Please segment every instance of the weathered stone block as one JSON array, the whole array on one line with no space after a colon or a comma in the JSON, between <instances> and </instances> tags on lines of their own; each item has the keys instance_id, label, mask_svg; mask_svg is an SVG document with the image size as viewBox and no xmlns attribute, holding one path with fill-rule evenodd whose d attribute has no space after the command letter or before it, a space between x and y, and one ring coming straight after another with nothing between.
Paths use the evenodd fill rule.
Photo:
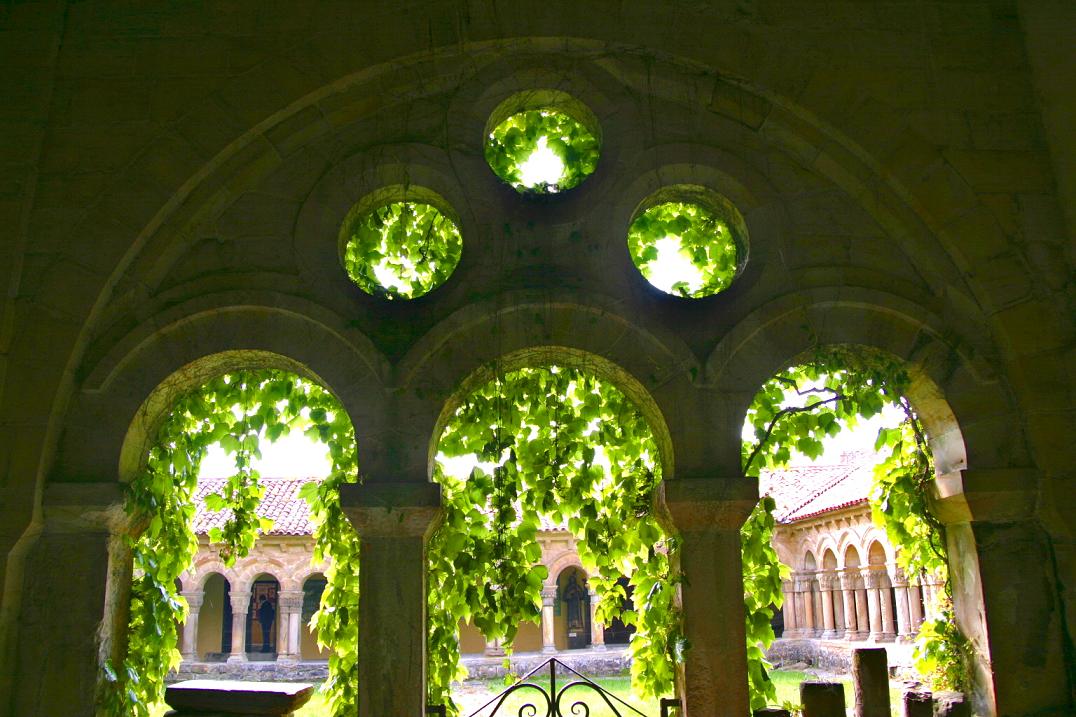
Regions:
<instances>
[{"instance_id":1,"label":"weathered stone block","mask_svg":"<svg viewBox=\"0 0 1076 717\"><path fill-rule=\"evenodd\" d=\"M855 717L890 717L889 679L886 652L884 648L860 648L853 651L853 680L855 700Z\"/></svg>"},{"instance_id":2,"label":"weathered stone block","mask_svg":"<svg viewBox=\"0 0 1076 717\"><path fill-rule=\"evenodd\" d=\"M843 685L838 683L815 681L806 681L800 684L800 701L803 706L803 717L845 717L846 713L844 689Z\"/></svg>"}]
</instances>

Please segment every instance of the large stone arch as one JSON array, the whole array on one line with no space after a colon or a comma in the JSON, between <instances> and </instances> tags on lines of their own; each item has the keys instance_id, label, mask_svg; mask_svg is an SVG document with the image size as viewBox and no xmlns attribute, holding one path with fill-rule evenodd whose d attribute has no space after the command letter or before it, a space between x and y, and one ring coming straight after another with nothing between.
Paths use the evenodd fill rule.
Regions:
<instances>
[{"instance_id":1,"label":"large stone arch","mask_svg":"<svg viewBox=\"0 0 1076 717\"><path fill-rule=\"evenodd\" d=\"M908 394L929 431L939 473L947 473L967 467L969 461L989 465L1027 457L1026 446L1022 441L1015 445L1010 423L1015 411L1011 397L983 359L969 347L949 343L941 321L920 306L898 296L864 288L832 287L790 294L767 303L727 333L706 360L706 380L729 399L732 425L739 426L757 389L777 371L792 364L814 348L827 345L859 345L881 350L905 361L913 381ZM997 454L1007 446L1012 447L1006 455Z\"/></svg>"},{"instance_id":2,"label":"large stone arch","mask_svg":"<svg viewBox=\"0 0 1076 717\"><path fill-rule=\"evenodd\" d=\"M202 306L183 306L138 328L95 366L72 408L57 460L57 479L94 476L103 481L113 480L118 469L127 479L140 462L157 425L179 394L231 369L276 368L291 371L325 386L339 398L357 430L363 425L367 436L379 435L384 409L383 387L387 369L381 356L361 335L326 322L330 317L310 306L284 308L264 304L220 305L209 308ZM86 445L97 446L93 452L84 451Z\"/></svg>"},{"instance_id":3,"label":"large stone arch","mask_svg":"<svg viewBox=\"0 0 1076 717\"><path fill-rule=\"evenodd\" d=\"M615 312L603 297L554 296L526 295L502 307L491 305L467 307L427 334L397 366L396 381L407 395L415 397L416 412L423 417L418 429L430 437L425 457L426 475L432 475L432 462L443 425L466 393L494 376L496 371L508 371L529 365L560 363L591 371L621 389L643 413L659 446L664 477L674 475L673 436L679 425L667 423L677 417L674 400L690 392L690 378L698 370L693 355L678 341L651 327L642 327Z\"/></svg>"}]
</instances>

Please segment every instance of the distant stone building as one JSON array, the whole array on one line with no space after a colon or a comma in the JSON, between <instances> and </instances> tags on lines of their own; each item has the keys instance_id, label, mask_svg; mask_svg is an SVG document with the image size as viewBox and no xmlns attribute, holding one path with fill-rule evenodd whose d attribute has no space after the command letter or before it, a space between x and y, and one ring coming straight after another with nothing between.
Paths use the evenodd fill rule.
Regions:
<instances>
[{"instance_id":1,"label":"distant stone building","mask_svg":"<svg viewBox=\"0 0 1076 717\"><path fill-rule=\"evenodd\" d=\"M861 642L903 644L911 641L932 605L934 595L940 588L931 577L906 575L896 563L896 549L888 542L884 529L873 523L869 503L874 457L866 453L843 454L837 463L804 465L762 475L759 490L774 497L777 507L774 546L782 562L790 567L793 575L784 583L784 602L777 630L780 639L772 651L774 657L808 661L836 668L847 667L852 647ZM891 664L907 663L909 649L889 649Z\"/></svg>"},{"instance_id":2,"label":"distant stone building","mask_svg":"<svg viewBox=\"0 0 1076 717\"><path fill-rule=\"evenodd\" d=\"M774 543L781 560L794 571L785 585L785 604L776 626L781 639L774 651L779 656L844 665L852 642L905 643L914 635L935 586L908 579L895 564L895 552L881 529L872 523L867 499L873 462L867 454L847 454L836 464L814 464L762 475L760 490L776 498L778 523ZM196 496L198 507L194 525L201 545L191 572L182 579L183 594L190 606L190 616L183 630L181 653L187 663L299 662L328 659L307 626L325 586L324 565L312 565L313 541L306 503L298 497L299 488L310 479L263 479L266 490L260 513L274 520L274 528L258 540L250 554L228 568L207 538L210 528L223 525L227 514L208 512L203 497L220 489L223 479L201 481ZM627 644L634 629L616 621L611 625L600 624L593 615L597 604L570 533L557 525L545 524L538 535L548 576L543 592L542 623L521 625L513 646L516 653L552 653ZM498 641L487 641L475 627L464 623L459 627L462 654L498 656L505 653ZM263 630L263 618L271 612L272 619Z\"/></svg>"}]
</instances>

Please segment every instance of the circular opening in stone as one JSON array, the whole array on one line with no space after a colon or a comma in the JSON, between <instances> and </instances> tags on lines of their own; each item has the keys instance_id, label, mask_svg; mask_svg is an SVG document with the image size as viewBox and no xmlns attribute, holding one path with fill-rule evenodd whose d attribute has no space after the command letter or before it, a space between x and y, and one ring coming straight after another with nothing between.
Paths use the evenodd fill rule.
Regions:
<instances>
[{"instance_id":1,"label":"circular opening in stone","mask_svg":"<svg viewBox=\"0 0 1076 717\"><path fill-rule=\"evenodd\" d=\"M741 215L728 200L703 187L683 185L665 189L648 198L636 212L628 232L628 248L635 266L651 284L666 293L686 298L699 298L716 294L728 288L745 264L747 255L746 228Z\"/></svg>"},{"instance_id":2,"label":"circular opening in stone","mask_svg":"<svg viewBox=\"0 0 1076 717\"><path fill-rule=\"evenodd\" d=\"M600 134L597 120L585 105L565 93L553 90L536 90L511 96L492 113L486 129L485 159L497 176L523 194L551 194L565 191L578 185L594 172L600 155Z\"/></svg>"},{"instance_id":3,"label":"circular opening in stone","mask_svg":"<svg viewBox=\"0 0 1076 717\"><path fill-rule=\"evenodd\" d=\"M445 201L433 192L416 188L393 187L378 192L366 198L353 208L342 226L341 235L342 263L351 280L369 294L389 300L417 298L443 284L458 264L462 251L462 241L456 219Z\"/></svg>"}]
</instances>

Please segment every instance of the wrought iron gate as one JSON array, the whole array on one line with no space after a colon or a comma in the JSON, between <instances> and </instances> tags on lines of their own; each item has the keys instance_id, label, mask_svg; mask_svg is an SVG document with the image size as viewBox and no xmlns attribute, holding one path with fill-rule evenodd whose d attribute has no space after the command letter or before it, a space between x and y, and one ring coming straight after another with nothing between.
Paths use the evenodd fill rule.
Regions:
<instances>
[{"instance_id":1,"label":"wrought iron gate","mask_svg":"<svg viewBox=\"0 0 1076 717\"><path fill-rule=\"evenodd\" d=\"M556 658L550 658L534 669L472 713L467 717L495 717L511 695L519 693L526 700L522 706L511 708L519 715L529 715L533 717L587 717L594 711L586 698L590 697L594 704L607 706L615 717L648 716ZM668 717L670 709L678 709L681 702L677 699L663 698L660 702L660 717ZM427 714L444 715L444 706L432 706L427 708ZM548 670L549 684L548 689L536 681Z\"/></svg>"}]
</instances>

